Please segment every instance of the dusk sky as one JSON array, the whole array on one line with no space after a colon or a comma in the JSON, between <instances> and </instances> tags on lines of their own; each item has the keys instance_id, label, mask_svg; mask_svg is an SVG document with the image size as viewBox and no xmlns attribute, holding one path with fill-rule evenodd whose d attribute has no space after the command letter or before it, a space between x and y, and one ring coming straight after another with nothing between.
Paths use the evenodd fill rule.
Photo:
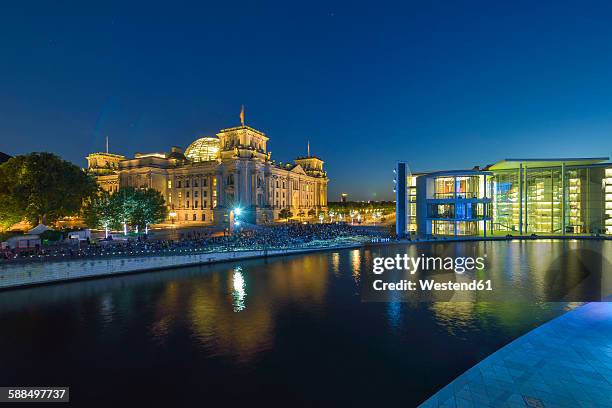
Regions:
<instances>
[{"instance_id":1,"label":"dusk sky","mask_svg":"<svg viewBox=\"0 0 612 408\"><path fill-rule=\"evenodd\" d=\"M305 154L308 138L312 153L322 158L331 179L329 200L337 200L340 192L348 192L351 199L391 199L394 162L406 159L414 171L467 168L513 157L588 157L612 155L612 7L611 3L561 2L455 2L425 1L417 3L257 2L217 1L187 4L182 2L114 4L105 1L92 4L59 2L31 3L27 9L3 4L0 16L0 151L13 155L36 151L51 151L83 167L87 153L104 150L104 138L109 135L111 152L132 156L136 152L167 151L172 144L184 147L199 136L214 134L221 128L238 126L241 103L246 106L246 123L267 133L273 160L286 161Z\"/></svg>"}]
</instances>

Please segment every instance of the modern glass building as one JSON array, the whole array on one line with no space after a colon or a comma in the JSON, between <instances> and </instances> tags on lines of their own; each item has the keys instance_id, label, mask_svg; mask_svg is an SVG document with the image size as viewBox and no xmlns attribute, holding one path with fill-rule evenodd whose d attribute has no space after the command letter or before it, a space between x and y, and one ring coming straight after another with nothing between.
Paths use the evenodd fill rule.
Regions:
<instances>
[{"instance_id":1,"label":"modern glass building","mask_svg":"<svg viewBox=\"0 0 612 408\"><path fill-rule=\"evenodd\" d=\"M399 168L406 163L399 163L396 170L397 232L400 236L415 234L422 236L459 236L518 235L612 234L612 163L603 158L527 159L507 159L481 169L419 173L406 172L405 177L400 177Z\"/></svg>"}]
</instances>

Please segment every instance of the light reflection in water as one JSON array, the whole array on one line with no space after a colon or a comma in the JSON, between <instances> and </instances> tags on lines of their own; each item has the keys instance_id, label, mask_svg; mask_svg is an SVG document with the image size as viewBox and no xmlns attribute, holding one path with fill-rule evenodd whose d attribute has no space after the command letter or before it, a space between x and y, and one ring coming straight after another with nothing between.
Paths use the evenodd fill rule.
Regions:
<instances>
[{"instance_id":1,"label":"light reflection in water","mask_svg":"<svg viewBox=\"0 0 612 408\"><path fill-rule=\"evenodd\" d=\"M332 269L335 275L338 276L340 271L340 254L337 252L335 252L331 254Z\"/></svg>"},{"instance_id":2,"label":"light reflection in water","mask_svg":"<svg viewBox=\"0 0 612 408\"><path fill-rule=\"evenodd\" d=\"M415 257L422 253L455 256L488 254L486 272L478 278L497 277L505 292L539 294L549 278L563 272L580 271L580 264L570 255L554 260L566 251L563 242L533 242L522 244L505 242L374 246L361 251L345 250L240 262L188 268L3 292L0 298L0 327L11 327L10 333L0 333L0 375L0 383L24 383L34 368L42 380L63 377L77 388L96 394L92 384L106 381L116 388L142 374L138 390L150 390L152 377L173 397L183 395L186 384L196 384L197 398L218 406L235 396L235 389L246 390L245 398L273 398L273 405L291 405L296 401L281 392L269 392L268 384L286 383L306 405L317 405L317 398L330 400L358 389L355 405L367 406L392 405L414 406L487 355L518 336L578 304L476 302L398 303L361 302L360 294L375 257L407 253ZM382 393L367 381L351 374L362 371L378 372L382 383L403 393ZM580 247L598 249L610 260L612 242L581 242ZM424 366L431 381L410 391L405 388L406 377L422 378ZM147 376L152 364L175 374L168 376ZM134 370L117 370L117 360ZM548 264L541 256L553 259L551 270L547 272ZM36 365L27 368L21 363L27 359ZM330 361L335 369L322 369ZM66 354L84 358L65 358Z\"/></svg>"},{"instance_id":3,"label":"light reflection in water","mask_svg":"<svg viewBox=\"0 0 612 408\"><path fill-rule=\"evenodd\" d=\"M361 251L360 249L356 249L351 252L351 253L352 276L354 281L358 284L360 280L361 268Z\"/></svg>"},{"instance_id":4,"label":"light reflection in water","mask_svg":"<svg viewBox=\"0 0 612 408\"><path fill-rule=\"evenodd\" d=\"M113 298L107 293L102 297L100 305L100 313L102 318L104 322L108 323L112 323L113 319L114 311L114 305Z\"/></svg>"},{"instance_id":5,"label":"light reflection in water","mask_svg":"<svg viewBox=\"0 0 612 408\"><path fill-rule=\"evenodd\" d=\"M390 302L389 301L387 309L388 320L391 327L396 328L400 326L402 318L401 313L402 303L398 301Z\"/></svg>"},{"instance_id":6,"label":"light reflection in water","mask_svg":"<svg viewBox=\"0 0 612 408\"><path fill-rule=\"evenodd\" d=\"M233 282L233 290L232 294L233 296L233 300L234 312L240 312L246 308L245 302L246 292L246 287L244 278L241 267L237 266L234 270L232 284Z\"/></svg>"}]
</instances>

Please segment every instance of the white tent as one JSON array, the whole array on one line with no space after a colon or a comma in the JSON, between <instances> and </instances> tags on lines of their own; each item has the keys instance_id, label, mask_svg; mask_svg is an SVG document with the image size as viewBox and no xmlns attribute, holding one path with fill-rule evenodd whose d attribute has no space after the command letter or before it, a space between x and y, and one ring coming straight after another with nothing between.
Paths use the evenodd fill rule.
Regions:
<instances>
[{"instance_id":1,"label":"white tent","mask_svg":"<svg viewBox=\"0 0 612 408\"><path fill-rule=\"evenodd\" d=\"M27 234L33 234L38 235L48 230L51 230L51 228L43 224L40 224L35 227L27 232Z\"/></svg>"}]
</instances>

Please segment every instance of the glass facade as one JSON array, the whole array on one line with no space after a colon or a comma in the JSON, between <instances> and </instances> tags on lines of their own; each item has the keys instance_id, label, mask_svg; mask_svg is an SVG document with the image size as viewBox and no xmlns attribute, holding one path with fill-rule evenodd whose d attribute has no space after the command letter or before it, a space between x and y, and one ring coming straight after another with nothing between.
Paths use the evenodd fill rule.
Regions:
<instances>
[{"instance_id":1,"label":"glass facade","mask_svg":"<svg viewBox=\"0 0 612 408\"><path fill-rule=\"evenodd\" d=\"M460 176L446 177L435 177L435 198L445 199L456 198L476 198L480 196L480 176Z\"/></svg>"},{"instance_id":2,"label":"glass facade","mask_svg":"<svg viewBox=\"0 0 612 408\"><path fill-rule=\"evenodd\" d=\"M612 168L606 168L603 182L604 196L604 226L606 233L612 235Z\"/></svg>"},{"instance_id":3,"label":"glass facade","mask_svg":"<svg viewBox=\"0 0 612 408\"><path fill-rule=\"evenodd\" d=\"M475 170L440 172L410 176L408 182L408 229L421 235L459 236L466 235L529 235L612 234L612 164L604 162L605 158L589 159L566 159L506 160L490 166L483 170Z\"/></svg>"},{"instance_id":4,"label":"glass facade","mask_svg":"<svg viewBox=\"0 0 612 408\"><path fill-rule=\"evenodd\" d=\"M215 137L203 137L192 142L185 151L185 155L191 162L203 162L215 160L219 158L220 144L219 139Z\"/></svg>"},{"instance_id":5,"label":"glass facade","mask_svg":"<svg viewBox=\"0 0 612 408\"><path fill-rule=\"evenodd\" d=\"M409 233L415 233L417 230L417 207L416 184L417 176L408 176L407 181L407 188L408 192L407 196L408 202L408 212L407 229Z\"/></svg>"},{"instance_id":6,"label":"glass facade","mask_svg":"<svg viewBox=\"0 0 612 408\"><path fill-rule=\"evenodd\" d=\"M539 168L523 168L516 170L495 171L493 178L493 230L497 232L536 234L583 234L604 233L605 207L604 203L605 197L602 188L602 179L605 185L605 169L601 167L574 167L556 166Z\"/></svg>"}]
</instances>

